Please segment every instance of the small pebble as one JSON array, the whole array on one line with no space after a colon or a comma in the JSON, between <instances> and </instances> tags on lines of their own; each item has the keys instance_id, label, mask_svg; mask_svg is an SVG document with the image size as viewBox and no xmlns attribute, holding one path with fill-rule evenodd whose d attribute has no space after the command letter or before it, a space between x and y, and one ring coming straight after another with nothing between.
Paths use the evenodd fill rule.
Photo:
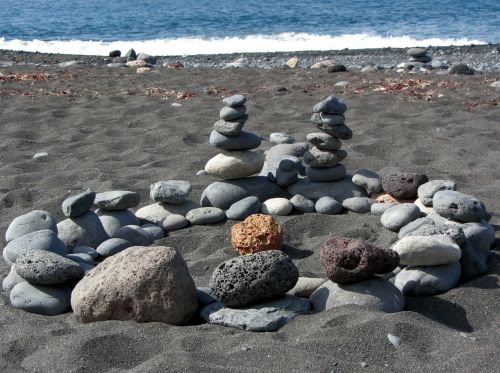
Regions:
<instances>
[{"instance_id":1,"label":"small pebble","mask_svg":"<svg viewBox=\"0 0 500 373\"><path fill-rule=\"evenodd\" d=\"M33 159L37 159L47 157L49 154L46 152L38 152L40 153L36 153L33 157Z\"/></svg>"},{"instance_id":2,"label":"small pebble","mask_svg":"<svg viewBox=\"0 0 500 373\"><path fill-rule=\"evenodd\" d=\"M387 334L387 337L391 344L393 344L397 349L400 346L401 342L401 341L400 337L391 334Z\"/></svg>"}]
</instances>

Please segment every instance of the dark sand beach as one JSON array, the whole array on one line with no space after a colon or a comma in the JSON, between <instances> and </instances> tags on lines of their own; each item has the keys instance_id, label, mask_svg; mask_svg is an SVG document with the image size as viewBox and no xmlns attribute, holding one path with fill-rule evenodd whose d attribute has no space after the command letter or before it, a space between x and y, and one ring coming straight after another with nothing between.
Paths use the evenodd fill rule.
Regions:
<instances>
[{"instance_id":1,"label":"dark sand beach","mask_svg":"<svg viewBox=\"0 0 500 373\"><path fill-rule=\"evenodd\" d=\"M440 295L428 297L407 297L404 312L389 314L351 305L298 317L275 333L255 333L194 321L192 326L172 326L167 324L108 321L82 325L71 313L50 317L27 313L11 307L7 292L0 292L0 370L6 372L160 371L185 372L380 372L492 372L500 370L500 247L499 243L500 215L500 91L489 85L500 78L497 72L487 72L470 76L398 73L394 71L329 73L324 69L278 69L155 68L149 73L137 74L135 68L110 68L85 64L62 69L51 63L43 66L14 64L0 68L0 176L0 233L3 237L10 222L16 217L37 208L51 212L62 221L61 203L66 197L90 189L98 192L117 189L140 192L143 206L149 204L149 185L159 180L177 179L188 180L193 184L192 198L198 201L204 188L216 179L195 175L217 151L207 143L213 123L217 120L222 97L238 92L248 96L248 129L268 140L271 132L287 132L301 142L313 128L309 120L313 105L332 92L349 105L346 120L355 135L343 145L349 155L344 163L350 173L364 167L383 174L392 170L426 173L430 179L450 179L457 182L458 190L481 199L486 206L498 236L491 252L489 273ZM365 239L387 249L398 235L383 228L377 215L348 213L332 216L311 214L277 217L285 231L285 250L304 276L324 277L319 261L319 247L332 233ZM229 220L214 226L196 226L171 233L157 244L175 247L185 259L197 286L206 286L216 265L237 255L230 243L230 228L235 222ZM388 333L401 337L399 349L387 340ZM0 277L7 275L9 267L0 261ZM36 152L49 152L48 158L32 159ZM333 85L340 81L350 82L344 89ZM263 140L262 151L270 148L272 143ZM45 55L44 60L61 58Z\"/></svg>"}]
</instances>

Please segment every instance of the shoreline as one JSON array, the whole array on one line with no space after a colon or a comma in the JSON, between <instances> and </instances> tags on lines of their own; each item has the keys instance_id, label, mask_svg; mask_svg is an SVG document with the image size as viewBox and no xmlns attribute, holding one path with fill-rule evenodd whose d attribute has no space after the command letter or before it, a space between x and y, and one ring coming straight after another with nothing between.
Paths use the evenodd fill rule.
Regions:
<instances>
[{"instance_id":1,"label":"shoreline","mask_svg":"<svg viewBox=\"0 0 500 373\"><path fill-rule=\"evenodd\" d=\"M269 69L282 67L288 59L296 56L299 60L298 68L307 68L322 60L331 59L352 69L360 68L369 64L378 66L385 69L396 68L398 64L408 61L407 48L374 48L372 49L350 49L323 51L303 51L223 54L208 54L177 56L166 56L158 52L156 66L167 66L173 64L181 64L187 68L201 67L214 68L224 68L237 60L244 61L241 65L245 67ZM492 72L500 71L500 43L490 44L459 46L430 46L426 48L432 57L450 64L463 63L477 71ZM107 56L60 54L6 50L0 50L0 68L25 65L45 67L69 61L78 61L82 64L93 66L104 66L112 60ZM121 51L123 55L127 51Z\"/></svg>"}]
</instances>

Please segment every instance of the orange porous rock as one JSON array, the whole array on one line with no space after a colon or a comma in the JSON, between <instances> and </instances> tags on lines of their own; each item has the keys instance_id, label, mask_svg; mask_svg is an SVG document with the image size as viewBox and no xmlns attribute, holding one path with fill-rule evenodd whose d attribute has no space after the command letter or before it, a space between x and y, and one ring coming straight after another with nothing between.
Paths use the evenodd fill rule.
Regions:
<instances>
[{"instance_id":1,"label":"orange porous rock","mask_svg":"<svg viewBox=\"0 0 500 373\"><path fill-rule=\"evenodd\" d=\"M246 255L268 250L281 250L283 242L283 230L281 226L272 216L260 214L255 214L248 217L242 222L234 225L231 230L231 239L233 247L237 250L240 255Z\"/></svg>"}]
</instances>

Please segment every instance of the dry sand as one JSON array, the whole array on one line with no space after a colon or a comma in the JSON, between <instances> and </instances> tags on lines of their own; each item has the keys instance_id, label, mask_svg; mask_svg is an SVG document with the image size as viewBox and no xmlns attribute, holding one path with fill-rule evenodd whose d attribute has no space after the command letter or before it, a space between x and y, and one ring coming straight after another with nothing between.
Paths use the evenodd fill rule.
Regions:
<instances>
[{"instance_id":1,"label":"dry sand","mask_svg":"<svg viewBox=\"0 0 500 373\"><path fill-rule=\"evenodd\" d=\"M368 74L350 73L330 74L323 70L195 69L155 69L149 74L135 74L135 70L85 66L68 69L24 67L0 68L0 159L0 233L3 237L10 220L33 209L44 209L63 219L60 206L64 198L90 188L96 191L124 189L140 192L146 206L150 183L173 178L192 181L194 200L213 179L195 174L216 151L208 145L208 138L221 106L221 97L239 91L249 98L247 129L268 139L270 132L286 131L302 142L313 128L309 120L313 105L332 91L335 81L350 81L348 89L333 89L348 105L347 124L354 130L353 140L343 142L349 155L345 163L350 172L362 167L384 172L393 169L425 173L431 178L448 178L457 181L459 190L482 199L492 215L491 222L497 231L500 224L500 127L499 92L488 85L499 76L491 73L469 77L440 75L400 75L393 72ZM490 273L439 296L407 298L406 311L391 315L351 305L307 316L300 316L276 333L254 333L208 324L177 327L164 324L108 321L91 324L79 324L71 313L50 317L26 313L10 306L7 292L0 293L0 370L52 372L83 371L167 371L190 372L220 371L325 372L377 371L404 372L491 372L499 370L500 323L499 252L492 251ZM285 231L286 252L292 257L303 275L323 276L319 263L319 246L333 232L369 240L387 249L397 235L382 228L377 217L366 214L345 213L335 217L312 214L279 217ZM204 287L217 264L236 255L230 244L231 220L216 226L190 228L172 233L157 244L173 246L184 255L197 285ZM35 76L7 75L18 73L49 73L48 80L21 80ZM402 338L398 349L388 342L388 332ZM0 278L9 273L6 263L0 262ZM34 160L34 153L48 151L49 157ZM265 140L261 150L272 146ZM189 99L176 99L177 92Z\"/></svg>"}]
</instances>

